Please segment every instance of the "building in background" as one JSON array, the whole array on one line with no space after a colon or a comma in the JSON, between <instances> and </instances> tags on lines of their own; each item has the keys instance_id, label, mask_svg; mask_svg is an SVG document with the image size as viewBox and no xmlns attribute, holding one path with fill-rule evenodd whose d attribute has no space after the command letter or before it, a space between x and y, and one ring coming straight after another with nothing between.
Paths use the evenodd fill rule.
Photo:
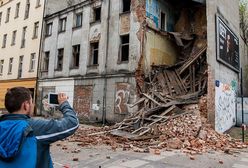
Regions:
<instances>
[{"instance_id":1,"label":"building in background","mask_svg":"<svg viewBox=\"0 0 248 168\"><path fill-rule=\"evenodd\" d=\"M34 95L36 89L36 85L38 64L38 58L39 54L41 33L43 16L44 4L43 0L7 0L5 1L0 1L0 68L0 109L4 109L4 96L8 88L16 86L23 86L28 88L32 91Z\"/></svg>"}]
</instances>

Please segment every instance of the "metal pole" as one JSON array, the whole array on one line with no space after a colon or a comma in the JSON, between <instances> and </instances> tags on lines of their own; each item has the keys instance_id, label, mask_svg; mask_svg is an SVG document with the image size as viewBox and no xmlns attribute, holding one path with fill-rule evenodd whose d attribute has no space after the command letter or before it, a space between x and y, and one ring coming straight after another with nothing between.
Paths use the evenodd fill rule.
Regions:
<instances>
[{"instance_id":1,"label":"metal pole","mask_svg":"<svg viewBox=\"0 0 248 168\"><path fill-rule=\"evenodd\" d=\"M245 129L244 120L244 116L243 101L243 76L242 67L241 69L241 87L240 85L241 89L241 103L242 117L242 142L244 142L245 137L244 133Z\"/></svg>"}]
</instances>

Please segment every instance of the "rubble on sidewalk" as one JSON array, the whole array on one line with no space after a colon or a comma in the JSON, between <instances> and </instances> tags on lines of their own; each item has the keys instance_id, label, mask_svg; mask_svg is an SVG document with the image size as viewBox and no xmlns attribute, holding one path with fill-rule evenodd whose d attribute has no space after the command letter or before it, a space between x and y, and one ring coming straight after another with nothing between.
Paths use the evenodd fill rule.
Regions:
<instances>
[{"instance_id":1,"label":"rubble on sidewalk","mask_svg":"<svg viewBox=\"0 0 248 168\"><path fill-rule=\"evenodd\" d=\"M192 155L215 150L220 150L226 153L231 153L231 149L236 148L244 148L248 146L237 140L232 139L228 134L220 134L215 131L207 121L207 100L206 95L208 74L207 73L206 48L207 50L205 21L200 19L204 17L197 17L202 22L198 22L197 31L193 34L189 33L191 29L184 26L185 30L178 30L178 32L170 32L166 33L181 49L180 61L175 65L171 66L161 65L153 65L150 73L145 75L141 71L142 60L139 61L138 67L135 76L136 77L137 91L140 96L139 100L130 106L130 108L137 106L139 110L129 115L121 122L110 127L96 128L79 128L76 134L70 138L70 141L78 142L78 146L92 146L105 144L111 146L113 151L120 147L124 150L132 150L136 152L149 152L159 155L162 149L168 150L175 149L180 149L184 152ZM183 22L185 15L184 14L177 24L180 29ZM144 59L143 54L140 59ZM194 160L193 155L190 159Z\"/></svg>"}]
</instances>

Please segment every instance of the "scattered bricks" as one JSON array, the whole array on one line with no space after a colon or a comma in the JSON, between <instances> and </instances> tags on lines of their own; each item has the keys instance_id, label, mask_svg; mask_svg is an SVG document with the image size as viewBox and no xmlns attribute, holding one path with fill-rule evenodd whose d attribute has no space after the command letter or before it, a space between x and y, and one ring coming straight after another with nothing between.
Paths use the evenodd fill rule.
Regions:
<instances>
[{"instance_id":1,"label":"scattered bricks","mask_svg":"<svg viewBox=\"0 0 248 168\"><path fill-rule=\"evenodd\" d=\"M223 161L221 160L218 161L220 162L218 163L223 164Z\"/></svg>"},{"instance_id":2,"label":"scattered bricks","mask_svg":"<svg viewBox=\"0 0 248 168\"><path fill-rule=\"evenodd\" d=\"M190 155L190 160L195 160L195 157L191 156Z\"/></svg>"},{"instance_id":3,"label":"scattered bricks","mask_svg":"<svg viewBox=\"0 0 248 168\"><path fill-rule=\"evenodd\" d=\"M178 138L174 138L170 140L169 140L167 145L169 148L176 149L181 149L183 145L183 142Z\"/></svg>"},{"instance_id":4,"label":"scattered bricks","mask_svg":"<svg viewBox=\"0 0 248 168\"><path fill-rule=\"evenodd\" d=\"M158 149L155 149L154 154L156 155L160 155L161 153L162 152Z\"/></svg>"}]
</instances>

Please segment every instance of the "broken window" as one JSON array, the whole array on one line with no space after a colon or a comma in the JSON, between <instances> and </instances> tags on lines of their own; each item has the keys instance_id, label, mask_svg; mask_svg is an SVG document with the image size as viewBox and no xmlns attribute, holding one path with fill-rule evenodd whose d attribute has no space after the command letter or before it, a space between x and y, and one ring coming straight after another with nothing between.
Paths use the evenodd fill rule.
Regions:
<instances>
[{"instance_id":1,"label":"broken window","mask_svg":"<svg viewBox=\"0 0 248 168\"><path fill-rule=\"evenodd\" d=\"M101 19L101 7L97 7L99 8L94 8L94 21L93 19L94 22L102 20Z\"/></svg>"},{"instance_id":2,"label":"broken window","mask_svg":"<svg viewBox=\"0 0 248 168\"><path fill-rule=\"evenodd\" d=\"M59 20L59 32L64 32L66 29L66 18L63 18Z\"/></svg>"},{"instance_id":3,"label":"broken window","mask_svg":"<svg viewBox=\"0 0 248 168\"><path fill-rule=\"evenodd\" d=\"M80 45L77 45L73 46L73 54L72 52L73 55L72 68L79 68L79 64L80 50Z\"/></svg>"},{"instance_id":4,"label":"broken window","mask_svg":"<svg viewBox=\"0 0 248 168\"><path fill-rule=\"evenodd\" d=\"M130 34L121 36L121 40L120 51L120 60L121 62L128 61L129 59L129 35Z\"/></svg>"},{"instance_id":5,"label":"broken window","mask_svg":"<svg viewBox=\"0 0 248 168\"><path fill-rule=\"evenodd\" d=\"M99 42L94 42L90 44L90 50L91 54L90 52L91 56L90 65L98 65L98 56L99 46Z\"/></svg>"},{"instance_id":6,"label":"broken window","mask_svg":"<svg viewBox=\"0 0 248 168\"><path fill-rule=\"evenodd\" d=\"M46 34L45 32L46 36L48 36L52 35L52 23L47 23L46 26Z\"/></svg>"},{"instance_id":7,"label":"broken window","mask_svg":"<svg viewBox=\"0 0 248 168\"><path fill-rule=\"evenodd\" d=\"M4 60L1 60L0 63L0 75L4 74L3 73Z\"/></svg>"},{"instance_id":8,"label":"broken window","mask_svg":"<svg viewBox=\"0 0 248 168\"><path fill-rule=\"evenodd\" d=\"M161 21L160 19L161 30L165 31L166 29L165 30L166 19L165 21L166 17L165 19L165 13L161 12Z\"/></svg>"},{"instance_id":9,"label":"broken window","mask_svg":"<svg viewBox=\"0 0 248 168\"><path fill-rule=\"evenodd\" d=\"M123 4L123 8L122 12L129 12L130 10L131 0L122 0Z\"/></svg>"},{"instance_id":10,"label":"broken window","mask_svg":"<svg viewBox=\"0 0 248 168\"><path fill-rule=\"evenodd\" d=\"M19 63L18 74L18 78L21 78L22 74L23 60L23 56L20 56L19 59Z\"/></svg>"},{"instance_id":11,"label":"broken window","mask_svg":"<svg viewBox=\"0 0 248 168\"><path fill-rule=\"evenodd\" d=\"M58 49L57 63L57 70L60 71L63 69L63 62L64 48L60 48L62 49Z\"/></svg>"},{"instance_id":12,"label":"broken window","mask_svg":"<svg viewBox=\"0 0 248 168\"><path fill-rule=\"evenodd\" d=\"M49 62L50 52L49 51L45 52L45 53L43 61L43 71L48 71L49 66Z\"/></svg>"}]
</instances>

